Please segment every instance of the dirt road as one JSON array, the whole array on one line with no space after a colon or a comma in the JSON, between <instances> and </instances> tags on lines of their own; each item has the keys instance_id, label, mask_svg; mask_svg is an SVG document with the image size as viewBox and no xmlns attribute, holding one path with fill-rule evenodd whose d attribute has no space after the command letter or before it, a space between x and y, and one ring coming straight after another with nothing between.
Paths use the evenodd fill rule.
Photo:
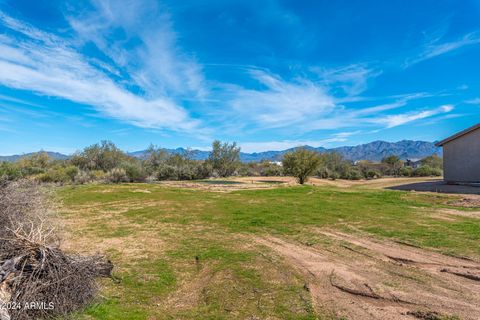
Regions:
<instances>
[{"instance_id":1,"label":"dirt road","mask_svg":"<svg viewBox=\"0 0 480 320\"><path fill-rule=\"evenodd\" d=\"M466 258L452 257L410 246L387 241L382 242L366 237L349 235L341 233L322 231L323 235L331 240L331 246L308 246L274 237L256 238L257 242L271 249L277 255L281 256L307 279L306 288L310 291L314 307L322 313L326 311L338 317L357 320L378 319L443 319L442 316L457 316L463 319L480 319L480 263Z\"/></svg>"}]
</instances>

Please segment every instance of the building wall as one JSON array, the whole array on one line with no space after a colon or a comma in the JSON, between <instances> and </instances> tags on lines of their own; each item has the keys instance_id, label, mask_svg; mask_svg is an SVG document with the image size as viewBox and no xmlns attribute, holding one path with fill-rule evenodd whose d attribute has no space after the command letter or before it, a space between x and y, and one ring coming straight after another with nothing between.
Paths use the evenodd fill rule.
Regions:
<instances>
[{"instance_id":1,"label":"building wall","mask_svg":"<svg viewBox=\"0 0 480 320\"><path fill-rule=\"evenodd\" d=\"M444 171L444 180L449 183L462 182L467 182L480 183L480 128L447 143L443 147Z\"/></svg>"}]
</instances>

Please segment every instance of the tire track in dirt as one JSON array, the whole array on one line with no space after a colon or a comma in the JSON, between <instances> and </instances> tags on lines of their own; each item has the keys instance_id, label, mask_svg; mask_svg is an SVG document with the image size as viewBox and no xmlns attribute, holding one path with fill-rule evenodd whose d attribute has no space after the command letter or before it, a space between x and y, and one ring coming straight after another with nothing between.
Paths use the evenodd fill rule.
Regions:
<instances>
[{"instance_id":1,"label":"tire track in dirt","mask_svg":"<svg viewBox=\"0 0 480 320\"><path fill-rule=\"evenodd\" d=\"M358 320L382 319L416 319L420 315L428 315L432 319L440 319L439 314L459 316L463 319L479 319L480 311L480 282L474 279L480 272L480 263L469 260L446 256L417 248L401 245L391 242L378 242L367 238L332 232L321 232L332 240L330 245L312 247L269 236L254 239L258 243L267 247L283 258L303 275L307 281L306 288L310 291L314 307L319 313L328 311L339 317Z\"/></svg>"}]
</instances>

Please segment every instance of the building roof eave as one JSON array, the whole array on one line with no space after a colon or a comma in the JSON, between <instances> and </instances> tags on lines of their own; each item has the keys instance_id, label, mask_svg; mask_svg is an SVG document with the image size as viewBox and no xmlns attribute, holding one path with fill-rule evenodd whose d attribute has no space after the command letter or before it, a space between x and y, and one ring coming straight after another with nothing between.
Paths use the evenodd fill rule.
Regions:
<instances>
[{"instance_id":1,"label":"building roof eave","mask_svg":"<svg viewBox=\"0 0 480 320\"><path fill-rule=\"evenodd\" d=\"M480 123L466 129L451 136L435 144L437 146L442 146L449 142L458 138L469 133L478 129L480 129Z\"/></svg>"}]
</instances>

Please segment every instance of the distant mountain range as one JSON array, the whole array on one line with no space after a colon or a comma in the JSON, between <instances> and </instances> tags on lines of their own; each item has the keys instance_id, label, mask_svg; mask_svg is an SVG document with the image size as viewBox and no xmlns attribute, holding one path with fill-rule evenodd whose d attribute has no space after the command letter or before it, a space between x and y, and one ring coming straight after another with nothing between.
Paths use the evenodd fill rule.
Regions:
<instances>
[{"instance_id":1,"label":"distant mountain range","mask_svg":"<svg viewBox=\"0 0 480 320\"><path fill-rule=\"evenodd\" d=\"M33 153L28 153L20 155L2 156L0 156L0 162L13 162L18 160L22 158L30 156L36 153L37 152L31 152ZM61 153L56 152L44 151L40 151L42 152L46 152L52 159L59 160L64 160L69 158L69 156Z\"/></svg>"},{"instance_id":2,"label":"distant mountain range","mask_svg":"<svg viewBox=\"0 0 480 320\"><path fill-rule=\"evenodd\" d=\"M398 142L375 141L370 143L353 146L345 146L329 149L321 147L316 148L308 146L303 147L322 153L327 152L338 152L345 158L352 161L363 160L379 161L386 156L392 155L396 155L403 159L409 159L413 160L420 159L433 154L442 155L442 149L435 146L435 143L422 141L403 140ZM240 157L242 162L252 162L264 160L273 161L281 161L284 154L294 149L294 148L278 151L269 151L254 153L241 153ZM193 150L193 158L199 160L207 159L209 155L209 151ZM23 157L31 155L32 153L22 155L0 156L0 161L15 161ZM55 152L47 152L53 159L66 159L70 156ZM127 153L130 155L138 158L142 158L146 155L146 150ZM187 149L181 148L175 149L165 149L171 153L184 153Z\"/></svg>"}]
</instances>

